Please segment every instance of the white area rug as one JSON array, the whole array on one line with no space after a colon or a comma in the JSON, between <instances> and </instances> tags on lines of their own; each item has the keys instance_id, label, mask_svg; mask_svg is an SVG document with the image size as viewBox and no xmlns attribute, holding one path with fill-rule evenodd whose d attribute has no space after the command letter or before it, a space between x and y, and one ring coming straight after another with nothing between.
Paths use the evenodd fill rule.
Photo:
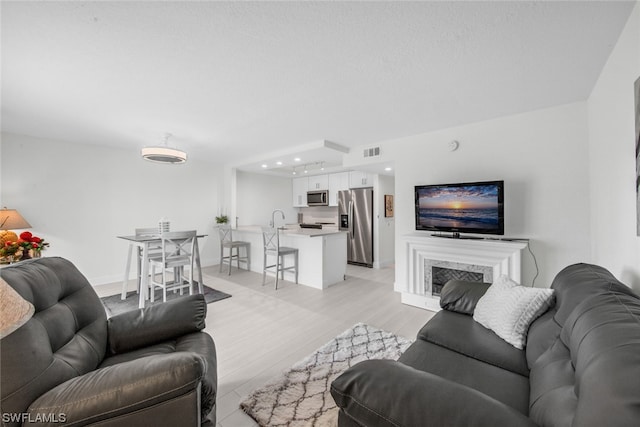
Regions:
<instances>
[{"instance_id":1,"label":"white area rug","mask_svg":"<svg viewBox=\"0 0 640 427\"><path fill-rule=\"evenodd\" d=\"M286 371L249 395L241 401L240 407L261 426L315 427L336 426L338 410L330 393L331 382L349 367L361 361L373 359L390 359L397 360L411 343L411 341L368 325L359 323L338 336Z\"/></svg>"}]
</instances>

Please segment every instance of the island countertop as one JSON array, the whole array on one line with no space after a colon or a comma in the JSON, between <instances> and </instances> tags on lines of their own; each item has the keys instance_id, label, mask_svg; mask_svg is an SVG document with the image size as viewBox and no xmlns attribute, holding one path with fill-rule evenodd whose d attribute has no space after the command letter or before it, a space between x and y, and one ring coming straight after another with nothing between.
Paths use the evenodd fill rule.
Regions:
<instances>
[{"instance_id":1,"label":"island countertop","mask_svg":"<svg viewBox=\"0 0 640 427\"><path fill-rule=\"evenodd\" d=\"M280 231L279 235L280 245L298 249L299 272L298 283L318 289L324 289L334 284L344 281L347 262L347 232L338 230L337 226L326 226L322 229L300 228L298 224L289 224ZM249 242L251 257L250 267L252 271L262 274L264 262L264 245L262 231L262 227L258 225L238 226L233 231L234 240ZM287 270L284 278L293 282L293 270ZM293 262L293 257L285 257L283 261L289 265ZM270 280L274 280L271 275Z\"/></svg>"},{"instance_id":2,"label":"island countertop","mask_svg":"<svg viewBox=\"0 0 640 427\"><path fill-rule=\"evenodd\" d=\"M301 228L296 224L292 225L288 225L284 227L279 227L280 229L281 236L304 237L311 237L326 236L335 234L346 233L346 231L342 231L337 228L337 226L326 226L321 229L305 228ZM240 226L235 229L239 232L257 233L258 234L262 233L262 226L256 225L249 225L247 226Z\"/></svg>"}]
</instances>

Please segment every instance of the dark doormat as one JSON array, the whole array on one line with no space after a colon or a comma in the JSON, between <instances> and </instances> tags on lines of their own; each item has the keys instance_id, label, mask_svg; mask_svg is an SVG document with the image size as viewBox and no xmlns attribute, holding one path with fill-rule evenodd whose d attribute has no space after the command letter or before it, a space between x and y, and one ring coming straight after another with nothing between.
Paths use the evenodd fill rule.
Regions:
<instances>
[{"instance_id":1,"label":"dark doormat","mask_svg":"<svg viewBox=\"0 0 640 427\"><path fill-rule=\"evenodd\" d=\"M138 295L135 291L127 292L126 300L121 300L121 294L114 295L100 298L105 308L108 317L127 311L139 308L138 307L139 299ZM225 299L231 297L231 295L203 285L203 293L207 304ZM146 301L145 307L162 303L162 290L157 288L154 296L155 300L152 304L150 300ZM167 301L181 297L180 292L174 293L172 290L167 293ZM188 291L184 294L188 295Z\"/></svg>"}]
</instances>

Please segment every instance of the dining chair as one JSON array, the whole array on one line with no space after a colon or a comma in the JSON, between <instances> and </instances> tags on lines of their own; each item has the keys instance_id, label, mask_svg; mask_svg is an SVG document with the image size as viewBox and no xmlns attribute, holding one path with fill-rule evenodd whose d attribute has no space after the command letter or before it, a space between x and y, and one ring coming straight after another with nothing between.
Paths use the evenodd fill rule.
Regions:
<instances>
[{"instance_id":1,"label":"dining chair","mask_svg":"<svg viewBox=\"0 0 640 427\"><path fill-rule=\"evenodd\" d=\"M222 224L217 228L219 229L220 245L220 272L222 272L223 264L228 263L229 266L228 275L231 275L231 266L234 259L236 260L238 270L240 267L240 262L246 263L247 270L250 270L250 242L242 241L234 241L233 238L231 225L226 224ZM240 248L244 248L245 256L243 257L240 256ZM224 250L228 248L228 254L225 257ZM234 248L236 251L235 255L233 254Z\"/></svg>"},{"instance_id":2,"label":"dining chair","mask_svg":"<svg viewBox=\"0 0 640 427\"><path fill-rule=\"evenodd\" d=\"M158 227L150 227L146 228L135 228L135 234L137 237L142 236L159 236L159 231ZM138 251L137 276L138 282L138 289L140 288L141 280L142 266L142 262L149 262L142 260L142 256L143 250L139 246ZM162 245L159 243L150 243L148 249L148 256L153 257L161 254L162 250Z\"/></svg>"},{"instance_id":3,"label":"dining chair","mask_svg":"<svg viewBox=\"0 0 640 427\"><path fill-rule=\"evenodd\" d=\"M194 274L194 269L196 241L196 230L191 231L173 232L167 232L160 235L162 251L160 255L149 257L149 261L151 270L150 291L150 298L153 303L154 300L155 288L160 287L163 291L163 302L166 302L166 293L167 289L174 290L179 290L182 295L184 287L188 287L190 296L193 292L194 282L193 278ZM167 272L173 270L173 280L169 281L167 277ZM189 273L188 280L185 281L185 268L188 267ZM201 279L198 283L199 287L199 292L203 293ZM158 274L161 274L161 281L155 280ZM157 273L155 269L159 267L161 271Z\"/></svg>"},{"instance_id":4,"label":"dining chair","mask_svg":"<svg viewBox=\"0 0 640 427\"><path fill-rule=\"evenodd\" d=\"M148 262L148 260L142 260L143 249L141 247L137 247L136 258L136 278L137 282L136 287L136 292L139 293L142 280L142 268L143 262ZM135 237L148 236L159 236L159 231L158 227L149 227L145 228L135 228ZM148 249L149 257L161 254L162 248L160 243L156 244L150 243ZM123 282L122 299L124 300L128 291L126 282Z\"/></svg>"},{"instance_id":5,"label":"dining chair","mask_svg":"<svg viewBox=\"0 0 640 427\"><path fill-rule=\"evenodd\" d=\"M264 249L263 258L263 278L262 285L266 284L266 272L275 272L275 289L277 289L278 283L278 274L284 281L284 272L288 270L294 270L296 285L298 282L298 249L290 247L280 246L279 237L279 229L271 227L263 227L262 230ZM293 254L293 265L285 268L285 256ZM267 265L268 256L275 256L275 264Z\"/></svg>"}]
</instances>

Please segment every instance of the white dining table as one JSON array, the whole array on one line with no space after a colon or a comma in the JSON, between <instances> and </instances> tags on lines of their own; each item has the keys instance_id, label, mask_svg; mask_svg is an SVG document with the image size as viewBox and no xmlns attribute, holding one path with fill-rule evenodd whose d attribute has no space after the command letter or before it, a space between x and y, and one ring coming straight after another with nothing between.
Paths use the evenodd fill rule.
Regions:
<instances>
[{"instance_id":1,"label":"white dining table","mask_svg":"<svg viewBox=\"0 0 640 427\"><path fill-rule=\"evenodd\" d=\"M136 251L138 255L137 261L141 267L141 276L139 279L139 308L144 308L145 302L148 298L147 294L149 283L149 263L145 261L148 260L149 250L150 247L161 243L161 237L159 233L156 235L148 235L138 236L134 235L120 236L116 237L128 241L129 245L122 290L121 299L126 299L127 287L129 279L132 256L133 248L139 248L143 251ZM204 285L202 276L200 256L198 243L198 239L207 236L206 234L198 234L195 243L195 262L198 274L198 280L193 283Z\"/></svg>"}]
</instances>

